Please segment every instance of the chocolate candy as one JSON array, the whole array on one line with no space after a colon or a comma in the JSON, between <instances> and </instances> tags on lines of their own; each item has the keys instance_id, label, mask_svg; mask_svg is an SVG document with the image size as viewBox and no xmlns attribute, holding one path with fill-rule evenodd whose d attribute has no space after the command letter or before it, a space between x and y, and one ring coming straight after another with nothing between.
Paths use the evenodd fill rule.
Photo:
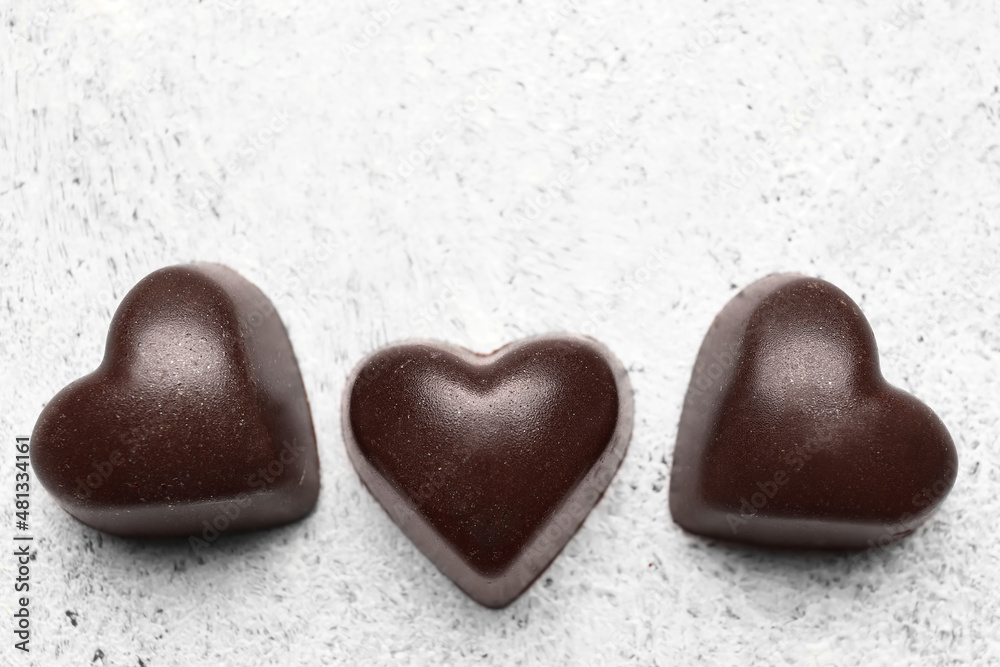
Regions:
<instances>
[{"instance_id":1,"label":"chocolate candy","mask_svg":"<svg viewBox=\"0 0 1000 667\"><path fill-rule=\"evenodd\" d=\"M489 355L478 355L463 348L436 342L418 342L388 347L364 360L351 376L345 392L343 426L348 453L363 482L409 538L444 573L472 598L489 607L503 607L521 594L566 544L604 491L622 460L630 437L633 415L632 395L625 370L606 347L589 338L572 335L552 335L521 340Z\"/></svg>"},{"instance_id":2,"label":"chocolate candy","mask_svg":"<svg viewBox=\"0 0 1000 667\"><path fill-rule=\"evenodd\" d=\"M227 266L201 263L160 269L143 279L126 295L111 322L104 359L98 369L66 386L44 407L32 434L31 463L39 479L62 507L81 522L108 533L139 537L192 536L194 540L212 541L221 531L255 529L291 522L307 514L315 504L319 488L318 459L309 406L292 348L284 327L269 300L256 287Z\"/></svg>"},{"instance_id":3,"label":"chocolate candy","mask_svg":"<svg viewBox=\"0 0 1000 667\"><path fill-rule=\"evenodd\" d=\"M792 548L853 549L881 546L913 531L937 509L954 483L957 470L956 450L948 431L935 414L916 398L886 383L881 374L874 335L859 307L844 292L827 282L795 274L777 274L755 282L731 300L714 321L699 351L680 421L670 486L670 508L675 522L690 532L721 539Z\"/></svg>"}]
</instances>

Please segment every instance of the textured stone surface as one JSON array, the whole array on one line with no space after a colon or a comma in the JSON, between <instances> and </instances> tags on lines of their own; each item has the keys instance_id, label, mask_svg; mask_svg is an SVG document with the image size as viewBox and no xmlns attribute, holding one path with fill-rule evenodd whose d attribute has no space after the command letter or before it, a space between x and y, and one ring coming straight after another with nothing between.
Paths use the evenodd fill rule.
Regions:
<instances>
[{"instance_id":1,"label":"textured stone surface","mask_svg":"<svg viewBox=\"0 0 1000 667\"><path fill-rule=\"evenodd\" d=\"M206 553L102 537L65 515L36 484L33 495L35 651L21 665L333 664L581 664L954 664L997 661L1000 447L999 184L997 10L991 1L905 5L822 3L580 3L563 18L557 3L399 4L383 28L348 60L342 51L387 4L233 1L3 3L0 15L0 492L13 489L13 437L28 434L46 399L100 362L108 321L126 290L157 267L194 260L220 261L249 277L273 301L290 334L313 410L323 475L319 506L305 522L267 532L217 541ZM933 519L896 547L855 558L805 558L708 545L670 522L666 482L682 403L698 346L720 306L750 281L773 271L799 271L831 281L853 297L874 327L886 379L934 407L955 438L961 464L954 489ZM636 392L636 424L628 455L604 497L538 584L502 613L478 608L423 559L356 479L340 435L340 396L348 372L365 354L401 338L428 337L486 351L523 336L553 330L591 332L623 359ZM14 507L0 501L0 540L9 543Z\"/></svg>"}]
</instances>

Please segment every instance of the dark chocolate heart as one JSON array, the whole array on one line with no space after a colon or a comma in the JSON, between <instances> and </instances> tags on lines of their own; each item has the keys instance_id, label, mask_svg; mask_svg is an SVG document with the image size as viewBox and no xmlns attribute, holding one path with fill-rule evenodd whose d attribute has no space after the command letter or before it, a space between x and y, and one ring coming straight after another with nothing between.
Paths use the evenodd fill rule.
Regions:
<instances>
[{"instance_id":1,"label":"dark chocolate heart","mask_svg":"<svg viewBox=\"0 0 1000 667\"><path fill-rule=\"evenodd\" d=\"M65 387L44 407L32 434L31 462L38 478L63 508L85 524L112 534L141 537L191 536L209 542L222 531L253 529L286 523L306 515L316 503L319 486L318 459L309 406L290 341L270 301L256 287L231 269L215 264L202 263L161 269L144 278L125 296L110 325L104 359L98 369Z\"/></svg>"},{"instance_id":2,"label":"dark chocolate heart","mask_svg":"<svg viewBox=\"0 0 1000 667\"><path fill-rule=\"evenodd\" d=\"M421 341L386 348L365 359L356 369L345 390L343 426L348 453L363 482L416 546L466 593L485 606L502 607L520 595L566 544L604 491L622 460L630 437L633 413L631 392L625 369L606 347L591 339L572 335L554 335L524 339L488 355L477 355L461 347Z\"/></svg>"},{"instance_id":3,"label":"dark chocolate heart","mask_svg":"<svg viewBox=\"0 0 1000 667\"><path fill-rule=\"evenodd\" d=\"M929 408L914 397L888 384L881 375L874 333L858 306L843 292L827 282L795 274L777 274L755 282L731 300L714 321L699 351L681 416L671 478L670 507L674 520L688 531L722 539L794 548L858 549L885 544L913 531L936 510L953 485L957 471L956 449L946 428Z\"/></svg>"}]
</instances>

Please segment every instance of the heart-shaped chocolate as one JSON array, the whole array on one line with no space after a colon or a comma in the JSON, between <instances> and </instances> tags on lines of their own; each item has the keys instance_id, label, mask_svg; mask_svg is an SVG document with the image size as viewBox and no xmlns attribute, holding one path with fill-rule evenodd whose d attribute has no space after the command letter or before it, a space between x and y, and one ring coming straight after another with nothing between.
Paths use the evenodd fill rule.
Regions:
<instances>
[{"instance_id":1,"label":"heart-shaped chocolate","mask_svg":"<svg viewBox=\"0 0 1000 667\"><path fill-rule=\"evenodd\" d=\"M443 572L476 601L490 607L503 607L521 594L559 553L605 490L623 458L631 432L633 412L632 396L625 369L606 347L591 339L573 335L550 335L521 340L488 355L478 355L463 348L440 343L418 342L389 347L370 356L356 368L345 390L343 426L348 453L363 482L410 539Z\"/></svg>"},{"instance_id":2,"label":"heart-shaped chocolate","mask_svg":"<svg viewBox=\"0 0 1000 667\"><path fill-rule=\"evenodd\" d=\"M757 281L733 298L715 319L698 353L680 421L671 479L670 506L674 520L688 531L721 539L793 548L856 549L883 545L913 531L936 510L953 485L957 471L956 447L938 416L916 398L888 384L881 375L874 333L858 306L843 292L828 282L795 274L776 274Z\"/></svg>"},{"instance_id":3,"label":"heart-shaped chocolate","mask_svg":"<svg viewBox=\"0 0 1000 667\"><path fill-rule=\"evenodd\" d=\"M110 325L104 359L98 369L66 386L44 407L32 434L31 463L39 479L64 509L84 523L107 533L138 537L190 536L204 545L223 531L253 529L290 522L307 514L316 502L319 486L317 450L307 398L287 332L269 300L252 284L226 266L202 263L161 269L144 278L125 296Z\"/></svg>"}]
</instances>

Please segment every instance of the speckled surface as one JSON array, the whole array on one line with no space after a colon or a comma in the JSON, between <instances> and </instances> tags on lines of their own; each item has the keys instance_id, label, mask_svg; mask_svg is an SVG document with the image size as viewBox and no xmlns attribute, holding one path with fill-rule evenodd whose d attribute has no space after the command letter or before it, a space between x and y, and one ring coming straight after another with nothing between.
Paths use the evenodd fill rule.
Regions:
<instances>
[{"instance_id":1,"label":"speckled surface","mask_svg":"<svg viewBox=\"0 0 1000 667\"><path fill-rule=\"evenodd\" d=\"M0 494L14 490L13 437L29 433L45 400L99 363L110 317L127 289L157 267L194 260L223 261L262 288L289 329L313 411L323 469L318 511L297 525L218 541L198 559L188 546L138 543L102 536L69 518L37 485L33 493L32 654L14 654L8 626L0 626L4 665L374 664L899 665L998 664L1000 372L1000 60L996 3L687 3L671 6L598 2L466 5L267 3L248 0L41 2L0 5ZM898 546L849 558L779 555L718 545L685 534L669 520L666 479L691 364L713 316L739 288L772 271L798 271L834 282L859 304L875 331L886 379L931 405L955 437L960 465L954 490L933 519ZM433 337L485 352L521 336L555 330L586 332L604 341L627 366L636 395L636 427L623 467L581 529L535 587L501 613L478 607L421 556L362 487L344 452L339 423L341 391L349 371L366 353L397 339ZM8 624L15 602L9 559L0 560L0 611ZM0 545L10 544L14 508L0 501Z\"/></svg>"}]
</instances>

